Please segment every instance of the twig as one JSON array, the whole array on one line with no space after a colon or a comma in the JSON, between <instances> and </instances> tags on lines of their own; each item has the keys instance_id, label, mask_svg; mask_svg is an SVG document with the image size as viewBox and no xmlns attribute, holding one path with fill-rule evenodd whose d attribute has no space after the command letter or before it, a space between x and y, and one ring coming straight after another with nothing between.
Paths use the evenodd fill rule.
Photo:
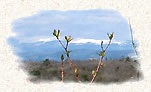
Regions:
<instances>
[{"instance_id":1,"label":"twig","mask_svg":"<svg viewBox=\"0 0 151 92\"><path fill-rule=\"evenodd\" d=\"M104 51L103 46L103 42L102 40L101 45L102 51Z\"/></svg>"},{"instance_id":2,"label":"twig","mask_svg":"<svg viewBox=\"0 0 151 92\"><path fill-rule=\"evenodd\" d=\"M78 77L75 71L75 69L73 65L69 55L67 56L68 58L68 60L71 66L72 66L72 70L73 70L75 76L80 83L80 78L78 74Z\"/></svg>"},{"instance_id":3,"label":"twig","mask_svg":"<svg viewBox=\"0 0 151 92\"><path fill-rule=\"evenodd\" d=\"M110 39L109 43L105 49L105 52L111 43L111 41Z\"/></svg>"},{"instance_id":4,"label":"twig","mask_svg":"<svg viewBox=\"0 0 151 92\"><path fill-rule=\"evenodd\" d=\"M136 46L133 39L133 34L131 25L130 21L130 17L129 20L129 24L131 35L131 41L136 55L138 55L136 48ZM138 79L139 81L139 70L137 74ZM140 64L138 62L134 62L137 63L139 66L140 68Z\"/></svg>"},{"instance_id":5,"label":"twig","mask_svg":"<svg viewBox=\"0 0 151 92\"><path fill-rule=\"evenodd\" d=\"M65 47L59 38L60 33L59 35L60 31L61 30L58 30L58 34L56 34L56 30L55 29L53 35L56 36L57 39L61 45L64 49L68 58L69 63L72 68L72 72L73 71L75 76L80 83L80 79L78 74L77 76L77 72L76 74L75 69L73 65L69 55L69 51L67 50L68 44L68 43L72 40L70 35L69 38L71 38L67 40L70 40L68 41L67 42L66 47ZM66 41L67 39L67 37L65 35Z\"/></svg>"},{"instance_id":6,"label":"twig","mask_svg":"<svg viewBox=\"0 0 151 92\"><path fill-rule=\"evenodd\" d=\"M109 36L110 40L108 44L105 49L104 51L103 48L103 41L101 44L102 52L100 54L100 58L98 66L95 72L91 81L92 84L93 82L94 81L99 70L102 62L103 60L104 54L111 43L111 41L113 37L113 33Z\"/></svg>"},{"instance_id":7,"label":"twig","mask_svg":"<svg viewBox=\"0 0 151 92\"><path fill-rule=\"evenodd\" d=\"M103 59L103 56L100 56L100 60L97 68L95 74L94 74L92 79L91 82L91 83L95 80L96 76L97 72L98 73L101 63Z\"/></svg>"},{"instance_id":8,"label":"twig","mask_svg":"<svg viewBox=\"0 0 151 92\"><path fill-rule=\"evenodd\" d=\"M64 63L62 59L62 61L61 72L61 77L63 83L64 81Z\"/></svg>"},{"instance_id":9,"label":"twig","mask_svg":"<svg viewBox=\"0 0 151 92\"><path fill-rule=\"evenodd\" d=\"M59 38L57 38L62 47L66 50L65 46L63 45Z\"/></svg>"},{"instance_id":10,"label":"twig","mask_svg":"<svg viewBox=\"0 0 151 92\"><path fill-rule=\"evenodd\" d=\"M131 35L131 40L134 50L137 56L137 54L136 48L133 38L132 28L130 22L130 18L129 20L129 24Z\"/></svg>"},{"instance_id":11,"label":"twig","mask_svg":"<svg viewBox=\"0 0 151 92\"><path fill-rule=\"evenodd\" d=\"M73 71L74 71L74 67L71 60L70 59L69 53L68 55L67 53L68 60L71 66ZM60 43L66 52L68 51L66 47L65 49L65 47L62 43L58 37L59 44Z\"/></svg>"},{"instance_id":12,"label":"twig","mask_svg":"<svg viewBox=\"0 0 151 92\"><path fill-rule=\"evenodd\" d=\"M79 76L76 76L75 69L70 58L69 54L67 52L68 52L67 47L65 48L61 41L60 41L58 37L58 40L62 46L65 50L67 54L68 59L69 63L72 68L73 73L74 71L75 77L76 77L79 82L80 80ZM68 46L67 44L66 46Z\"/></svg>"}]
</instances>

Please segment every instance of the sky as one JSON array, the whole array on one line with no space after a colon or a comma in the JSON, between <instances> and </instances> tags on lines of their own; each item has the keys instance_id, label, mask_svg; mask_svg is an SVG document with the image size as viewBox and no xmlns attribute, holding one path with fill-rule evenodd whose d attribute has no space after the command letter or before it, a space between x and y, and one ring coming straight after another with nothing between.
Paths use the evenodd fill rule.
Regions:
<instances>
[{"instance_id":1,"label":"sky","mask_svg":"<svg viewBox=\"0 0 151 92\"><path fill-rule=\"evenodd\" d=\"M110 52L111 54L107 56L120 57L121 57L121 54L126 56L131 53L133 49L132 49L130 32L128 22L125 18L121 16L120 12L114 10L98 9L93 9L89 10L78 10L62 11L54 10L40 11L30 16L24 17L17 19L12 22L12 30L16 35L8 38L8 42L11 46L15 54L24 60L26 59L37 60L44 60L45 58L49 58L55 60L60 60L60 56L64 51L56 39L53 35L53 33L54 29L58 30L59 28L61 31L60 39L63 41L64 40L64 36L68 36L71 35L73 39L71 42L69 49L73 50L72 55L71 53L71 58L76 59L85 59L98 57L97 53L100 47L100 46L102 39L104 44L107 44L109 40L107 33L111 33L114 32L114 36L111 44L112 46L108 49L113 50L122 50L120 51L114 52ZM128 51L123 51L126 50Z\"/></svg>"},{"instance_id":2,"label":"sky","mask_svg":"<svg viewBox=\"0 0 151 92\"><path fill-rule=\"evenodd\" d=\"M37 12L37 13L27 17L20 18L12 22L12 32L16 33L16 37L11 37L16 40L20 43L31 43L40 41L44 41L44 42L56 40L52 34L54 29L60 29L61 31L61 38L62 38L66 35L71 35L73 39L74 38L73 42L75 43L79 43L90 42L98 43L102 40L108 40L107 33L111 33L114 32L114 37L113 42L118 42L116 43L127 41L125 40L130 40L130 32L127 20L123 18L119 12L114 10L97 9L93 9L91 10L76 10L64 11L50 10Z\"/></svg>"}]
</instances>

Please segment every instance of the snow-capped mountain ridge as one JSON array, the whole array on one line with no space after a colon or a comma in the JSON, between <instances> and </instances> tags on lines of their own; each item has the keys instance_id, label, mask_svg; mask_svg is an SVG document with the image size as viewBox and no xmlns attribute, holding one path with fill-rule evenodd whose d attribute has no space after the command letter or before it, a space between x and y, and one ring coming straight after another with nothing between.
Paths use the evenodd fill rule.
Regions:
<instances>
[{"instance_id":1,"label":"snow-capped mountain ridge","mask_svg":"<svg viewBox=\"0 0 151 92\"><path fill-rule=\"evenodd\" d=\"M64 49L61 46L57 40L52 40L54 41L46 41L48 42L40 41L32 43L17 43L17 40L12 42L16 42L15 46L14 47L16 48L15 53L17 55L20 57L24 60L28 60L28 59L32 60L36 60L36 61L40 60L44 60L46 58L50 58L50 59L59 61L60 59L60 55L64 53ZM75 59L80 60L88 60L90 58L98 58L98 54L101 49L100 44L96 44L92 42L88 42L90 41L84 43L80 43L80 44L73 41L69 45L69 50L72 50L71 54L71 58L75 60ZM131 42L132 41L126 41L123 45L116 43L112 42L110 46L107 50L108 58L117 59L117 58L121 58L121 55L126 56L127 56L132 53L133 53L133 48ZM103 46L106 47L107 44L105 42ZM63 42L64 46L66 43L64 40Z\"/></svg>"}]
</instances>

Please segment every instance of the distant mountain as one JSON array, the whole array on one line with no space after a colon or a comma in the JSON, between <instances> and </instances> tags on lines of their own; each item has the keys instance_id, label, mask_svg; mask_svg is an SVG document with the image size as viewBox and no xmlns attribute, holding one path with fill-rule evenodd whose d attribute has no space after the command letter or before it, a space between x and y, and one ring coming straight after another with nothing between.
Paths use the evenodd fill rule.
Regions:
<instances>
[{"instance_id":1,"label":"distant mountain","mask_svg":"<svg viewBox=\"0 0 151 92\"><path fill-rule=\"evenodd\" d=\"M47 58L52 59L50 60L55 60L60 61L60 55L64 53L64 49L61 46L58 41L54 41L44 42L43 41L32 43L19 43L16 41L12 41L16 43L15 46L11 46L15 48L15 54L19 56L23 60L27 60L38 61L43 60ZM74 43L70 43L68 49L73 51L70 53L71 59L76 60L88 60L90 58L99 58L98 54L101 49L100 50L100 45L98 45L93 43L87 42L89 43L78 44ZM122 44L112 43L109 48L108 47L106 54L108 55L104 57L107 57L109 59L118 59L122 57L122 56L126 57L131 54L134 53L133 48L131 42L132 41L126 41L126 42ZM104 44L104 46L105 48L107 44Z\"/></svg>"}]
</instances>

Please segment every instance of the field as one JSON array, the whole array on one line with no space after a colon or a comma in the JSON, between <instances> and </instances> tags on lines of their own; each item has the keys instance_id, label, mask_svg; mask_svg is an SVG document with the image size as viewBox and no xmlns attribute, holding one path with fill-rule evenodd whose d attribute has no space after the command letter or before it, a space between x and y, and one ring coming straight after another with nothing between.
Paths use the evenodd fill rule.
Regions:
<instances>
[{"instance_id":1,"label":"field","mask_svg":"<svg viewBox=\"0 0 151 92\"><path fill-rule=\"evenodd\" d=\"M135 60L129 59L129 61L128 62L124 61L126 60L124 57L123 59L115 60L107 60L103 61L104 65L99 71L96 78L94 82L106 84L111 83L121 83L126 81L130 81L135 80L133 81L139 80L142 78L142 74L139 69L140 67L139 62ZM24 63L20 66L29 74L29 80L33 82L46 81L61 81L61 62L51 61L47 59L47 60L42 61L40 62L28 61L22 62ZM98 62L97 60L93 60L83 61L74 60L73 63L73 65L79 69L80 80L83 82L90 82L90 81L92 78L92 70L95 70L98 64ZM77 81L68 62L66 60L64 63L64 81L67 82L75 82Z\"/></svg>"}]
</instances>

